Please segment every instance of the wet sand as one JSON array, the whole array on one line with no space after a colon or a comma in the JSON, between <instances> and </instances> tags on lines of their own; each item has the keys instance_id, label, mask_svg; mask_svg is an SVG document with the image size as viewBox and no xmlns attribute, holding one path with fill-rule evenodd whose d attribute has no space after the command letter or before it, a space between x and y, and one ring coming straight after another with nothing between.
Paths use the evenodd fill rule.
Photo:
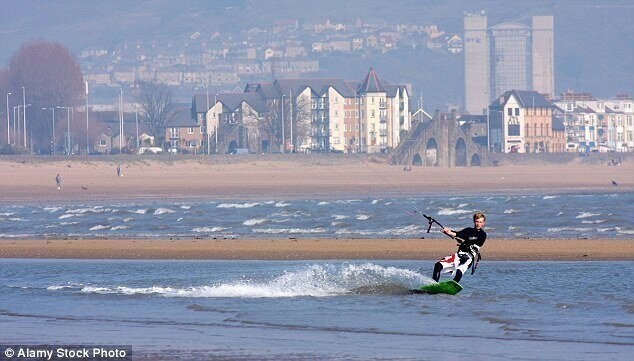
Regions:
<instances>
[{"instance_id":1,"label":"wet sand","mask_svg":"<svg viewBox=\"0 0 634 361\"><path fill-rule=\"evenodd\" d=\"M185 259L262 260L375 259L435 260L443 257L455 251L455 245L451 239L277 239L139 239L135 240L115 239L84 240L78 239L50 240L0 240L0 258L102 259ZM553 261L591 261L634 260L634 240L598 239L562 240L550 239L489 239L482 250L483 260L532 261L542 260Z\"/></svg>"}]
</instances>

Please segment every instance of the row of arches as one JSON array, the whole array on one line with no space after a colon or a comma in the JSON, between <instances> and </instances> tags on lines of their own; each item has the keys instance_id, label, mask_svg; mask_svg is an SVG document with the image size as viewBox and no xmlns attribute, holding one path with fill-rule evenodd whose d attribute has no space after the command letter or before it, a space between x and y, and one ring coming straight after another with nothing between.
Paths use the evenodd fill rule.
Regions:
<instances>
[{"instance_id":1,"label":"row of arches","mask_svg":"<svg viewBox=\"0 0 634 361\"><path fill-rule=\"evenodd\" d=\"M438 143L434 137L428 139L422 156L419 152L413 155L412 162L413 166L439 166L439 154ZM461 136L456 142L453 150L454 160L453 164L457 167L477 166L481 166L482 162L481 157L476 153L474 153L468 158L467 146L465 141Z\"/></svg>"}]
</instances>

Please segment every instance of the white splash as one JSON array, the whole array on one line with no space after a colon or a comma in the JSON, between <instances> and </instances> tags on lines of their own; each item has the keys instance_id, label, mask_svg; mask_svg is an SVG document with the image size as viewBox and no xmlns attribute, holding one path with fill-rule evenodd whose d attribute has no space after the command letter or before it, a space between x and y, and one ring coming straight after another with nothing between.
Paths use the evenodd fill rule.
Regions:
<instances>
[{"instance_id":1,"label":"white splash","mask_svg":"<svg viewBox=\"0 0 634 361\"><path fill-rule=\"evenodd\" d=\"M257 218L255 219L250 219L243 222L243 225L249 226L258 225L263 223L266 222L266 219Z\"/></svg>"},{"instance_id":2,"label":"white splash","mask_svg":"<svg viewBox=\"0 0 634 361\"><path fill-rule=\"evenodd\" d=\"M390 284L401 285L404 290L432 282L429 278L414 271L392 267L385 267L369 263L364 264L322 265L318 264L307 266L302 269L284 272L267 280L257 281L251 279L216 283L212 285L204 285L188 287L181 287L165 285L155 285L148 287L129 287L124 285L114 286L100 286L94 285L82 287L78 292L99 294L138 295L155 295L163 297L204 298L276 298L299 297L323 297L343 295L353 293L355 289Z\"/></svg>"}]
</instances>

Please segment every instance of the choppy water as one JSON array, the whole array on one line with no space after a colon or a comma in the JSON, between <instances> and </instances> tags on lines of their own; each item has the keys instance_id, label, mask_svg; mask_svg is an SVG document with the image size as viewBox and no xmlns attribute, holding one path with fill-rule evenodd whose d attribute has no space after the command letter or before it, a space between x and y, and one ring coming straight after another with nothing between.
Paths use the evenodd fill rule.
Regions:
<instances>
[{"instance_id":1,"label":"choppy water","mask_svg":"<svg viewBox=\"0 0 634 361\"><path fill-rule=\"evenodd\" d=\"M132 345L135 358L154 359L315 360L594 360L629 359L634 351L634 295L630 278L634 271L634 262L482 262L476 274L463 277L464 290L456 296L408 294L407 289L430 282L432 262L394 261L367 262L195 261L121 261L33 260L0 260L0 340L5 343Z\"/></svg>"},{"instance_id":2,"label":"choppy water","mask_svg":"<svg viewBox=\"0 0 634 361\"><path fill-rule=\"evenodd\" d=\"M426 213L435 217L445 225L457 228L470 225L470 216L475 210L487 213L487 230L490 236L498 238L522 237L595 238L631 238L634 233L634 193L619 194L503 195L472 197L439 196L415 198L389 198L246 201L164 201L158 202L136 201L115 203L101 202L65 204L0 204L0 238L56 238L63 237L102 238L133 237L137 238L168 237L236 238L245 237L267 238L275 237L370 238L394 237L398 238L419 237L426 229L425 221L418 213Z\"/></svg>"}]
</instances>

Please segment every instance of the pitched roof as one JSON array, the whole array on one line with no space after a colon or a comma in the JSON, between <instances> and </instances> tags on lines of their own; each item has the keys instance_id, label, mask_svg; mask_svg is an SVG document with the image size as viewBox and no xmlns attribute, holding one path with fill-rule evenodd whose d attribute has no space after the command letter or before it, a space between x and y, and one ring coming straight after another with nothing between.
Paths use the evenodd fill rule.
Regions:
<instances>
[{"instance_id":1,"label":"pitched roof","mask_svg":"<svg viewBox=\"0 0 634 361\"><path fill-rule=\"evenodd\" d=\"M538 107L542 108L547 107L551 107L551 105L543 95L535 91L511 90L507 91L490 104L490 109L501 110L506 104L512 95L518 100L518 101L522 107L527 108ZM502 102L499 101L502 99Z\"/></svg>"},{"instance_id":2,"label":"pitched roof","mask_svg":"<svg viewBox=\"0 0 634 361\"><path fill-rule=\"evenodd\" d=\"M383 83L374 70L371 66L364 81L360 87L359 86L358 92L362 94L369 93L386 92L386 89Z\"/></svg>"},{"instance_id":3,"label":"pitched roof","mask_svg":"<svg viewBox=\"0 0 634 361\"><path fill-rule=\"evenodd\" d=\"M220 93L215 98L217 102L221 102L223 106L228 108L233 111L239 108L245 102L258 112L262 113L266 111L266 102L259 94L255 93Z\"/></svg>"},{"instance_id":4,"label":"pitched roof","mask_svg":"<svg viewBox=\"0 0 634 361\"><path fill-rule=\"evenodd\" d=\"M191 114L191 108L178 108L173 110L171 115L167 121L166 124L167 127L197 127L198 125L195 119L192 119Z\"/></svg>"}]
</instances>

